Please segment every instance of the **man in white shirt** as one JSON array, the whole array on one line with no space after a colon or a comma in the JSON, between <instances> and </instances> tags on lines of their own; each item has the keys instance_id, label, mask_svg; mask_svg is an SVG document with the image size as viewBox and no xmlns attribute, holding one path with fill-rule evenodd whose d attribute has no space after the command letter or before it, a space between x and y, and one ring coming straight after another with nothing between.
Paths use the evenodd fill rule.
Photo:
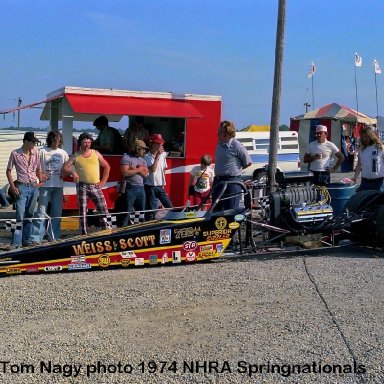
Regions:
<instances>
[{"instance_id":1,"label":"man in white shirt","mask_svg":"<svg viewBox=\"0 0 384 384\"><path fill-rule=\"evenodd\" d=\"M149 152L144 156L147 163L149 174L145 181L145 189L147 204L147 209L150 210L148 215L149 219L154 219L157 207L156 206L156 199L158 199L164 208L172 208L173 206L164 188L166 184L165 175L165 169L167 168L166 153L163 147L164 141L161 135L154 133L149 138Z\"/></svg>"},{"instance_id":2,"label":"man in white shirt","mask_svg":"<svg viewBox=\"0 0 384 384\"><path fill-rule=\"evenodd\" d=\"M325 186L330 183L330 173L335 172L341 165L344 160L344 156L340 151L335 144L327 140L327 127L323 125L318 125L315 131L316 141L309 142L307 151L304 156L304 163L309 163L309 170L314 174L313 183L317 185ZM334 166L330 166L330 159L334 156L338 159Z\"/></svg>"},{"instance_id":3,"label":"man in white shirt","mask_svg":"<svg viewBox=\"0 0 384 384\"><path fill-rule=\"evenodd\" d=\"M40 150L40 159L43 178L43 184L39 189L37 216L43 220L34 220L33 236L33 242L40 243L43 239L47 226L47 232L49 240L57 240L60 238L61 226L61 221L63 198L63 187L64 185L61 171L62 167L69 157L66 151L61 148L62 144L62 134L56 131L49 131L47 138L47 145ZM50 203L50 210L49 214L52 219L46 227L46 217L48 205Z\"/></svg>"}]
</instances>

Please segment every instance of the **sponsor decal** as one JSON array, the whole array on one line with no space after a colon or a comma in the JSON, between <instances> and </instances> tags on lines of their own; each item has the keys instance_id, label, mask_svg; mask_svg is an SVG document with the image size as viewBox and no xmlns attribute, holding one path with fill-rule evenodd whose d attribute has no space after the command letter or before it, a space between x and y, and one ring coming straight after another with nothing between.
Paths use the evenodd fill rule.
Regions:
<instances>
[{"instance_id":1,"label":"sponsor decal","mask_svg":"<svg viewBox=\"0 0 384 384\"><path fill-rule=\"evenodd\" d=\"M92 268L90 263L76 263L72 264L69 264L68 266L68 270L75 270L90 269Z\"/></svg>"},{"instance_id":2,"label":"sponsor decal","mask_svg":"<svg viewBox=\"0 0 384 384\"><path fill-rule=\"evenodd\" d=\"M201 245L200 247L200 251L206 251L213 250L213 246L212 244L209 244L205 245Z\"/></svg>"},{"instance_id":3,"label":"sponsor decal","mask_svg":"<svg viewBox=\"0 0 384 384\"><path fill-rule=\"evenodd\" d=\"M169 259L168 258L168 253L166 252L164 252L161 259L161 264L165 264L168 263Z\"/></svg>"},{"instance_id":4,"label":"sponsor decal","mask_svg":"<svg viewBox=\"0 0 384 384\"><path fill-rule=\"evenodd\" d=\"M110 259L109 255L105 254L101 255L100 255L98 259L98 264L103 268L107 268L110 264Z\"/></svg>"},{"instance_id":5,"label":"sponsor decal","mask_svg":"<svg viewBox=\"0 0 384 384\"><path fill-rule=\"evenodd\" d=\"M144 258L135 258L135 265L138 266L143 266L144 264Z\"/></svg>"},{"instance_id":6,"label":"sponsor decal","mask_svg":"<svg viewBox=\"0 0 384 384\"><path fill-rule=\"evenodd\" d=\"M154 265L158 264L158 259L157 255L150 255L149 258L149 263L150 265Z\"/></svg>"},{"instance_id":7,"label":"sponsor decal","mask_svg":"<svg viewBox=\"0 0 384 384\"><path fill-rule=\"evenodd\" d=\"M236 229L240 227L240 224L237 222L233 222L229 223L228 227L231 229Z\"/></svg>"},{"instance_id":8,"label":"sponsor decal","mask_svg":"<svg viewBox=\"0 0 384 384\"><path fill-rule=\"evenodd\" d=\"M220 230L220 229L224 229L227 225L227 221L226 218L222 217L220 217L215 220L215 224L216 228Z\"/></svg>"},{"instance_id":9,"label":"sponsor decal","mask_svg":"<svg viewBox=\"0 0 384 384\"><path fill-rule=\"evenodd\" d=\"M156 236L154 235L147 235L143 236L140 236L132 238L124 239L120 239L119 241L119 245L121 250L124 250L128 248L141 248L151 246L155 246L155 240Z\"/></svg>"},{"instance_id":10,"label":"sponsor decal","mask_svg":"<svg viewBox=\"0 0 384 384\"><path fill-rule=\"evenodd\" d=\"M172 259L173 263L181 263L181 251L172 251Z\"/></svg>"},{"instance_id":11,"label":"sponsor decal","mask_svg":"<svg viewBox=\"0 0 384 384\"><path fill-rule=\"evenodd\" d=\"M174 229L174 234L176 239L193 237L191 238L193 238L199 235L201 231L201 228L199 227L186 227L188 228Z\"/></svg>"},{"instance_id":12,"label":"sponsor decal","mask_svg":"<svg viewBox=\"0 0 384 384\"><path fill-rule=\"evenodd\" d=\"M51 265L49 266L45 266L44 269L45 272L57 272L62 270L63 269L62 266L56 265Z\"/></svg>"},{"instance_id":13,"label":"sponsor decal","mask_svg":"<svg viewBox=\"0 0 384 384\"><path fill-rule=\"evenodd\" d=\"M26 272L31 273L35 273L39 271L38 267L27 267L26 270Z\"/></svg>"},{"instance_id":14,"label":"sponsor decal","mask_svg":"<svg viewBox=\"0 0 384 384\"><path fill-rule=\"evenodd\" d=\"M194 212L185 212L185 218L189 219L194 218L196 217L196 213Z\"/></svg>"},{"instance_id":15,"label":"sponsor decal","mask_svg":"<svg viewBox=\"0 0 384 384\"><path fill-rule=\"evenodd\" d=\"M5 262L12 261L12 258L0 258L0 262Z\"/></svg>"},{"instance_id":16,"label":"sponsor decal","mask_svg":"<svg viewBox=\"0 0 384 384\"><path fill-rule=\"evenodd\" d=\"M195 252L191 251L190 251L188 252L187 252L185 257L187 261L191 262L196 260L196 256Z\"/></svg>"},{"instance_id":17,"label":"sponsor decal","mask_svg":"<svg viewBox=\"0 0 384 384\"><path fill-rule=\"evenodd\" d=\"M131 260L129 259L122 259L121 261L121 265L124 267L128 267L130 264Z\"/></svg>"},{"instance_id":18,"label":"sponsor decal","mask_svg":"<svg viewBox=\"0 0 384 384\"><path fill-rule=\"evenodd\" d=\"M197 257L199 260L204 259L211 258L215 257L216 253L214 250L210 250L212 251L203 251L199 252Z\"/></svg>"},{"instance_id":19,"label":"sponsor decal","mask_svg":"<svg viewBox=\"0 0 384 384\"><path fill-rule=\"evenodd\" d=\"M186 251L195 250L197 247L197 242L195 241L186 241L188 242L184 242L183 247L184 250Z\"/></svg>"},{"instance_id":20,"label":"sponsor decal","mask_svg":"<svg viewBox=\"0 0 384 384\"><path fill-rule=\"evenodd\" d=\"M217 253L221 254L223 251L224 247L222 243L218 244L216 244L216 249Z\"/></svg>"},{"instance_id":21,"label":"sponsor decal","mask_svg":"<svg viewBox=\"0 0 384 384\"><path fill-rule=\"evenodd\" d=\"M90 242L82 241L82 242L78 244L72 245L72 248L75 254L76 255L83 256L87 254L99 254L107 252L112 252L113 248L111 241L107 240L105 241Z\"/></svg>"},{"instance_id":22,"label":"sponsor decal","mask_svg":"<svg viewBox=\"0 0 384 384\"><path fill-rule=\"evenodd\" d=\"M121 257L124 258L136 258L136 255L134 251L122 251L124 252L120 252Z\"/></svg>"},{"instance_id":23,"label":"sponsor decal","mask_svg":"<svg viewBox=\"0 0 384 384\"><path fill-rule=\"evenodd\" d=\"M22 272L23 271L19 268L7 268L6 270L6 274L12 275L15 274L21 274Z\"/></svg>"},{"instance_id":24,"label":"sponsor decal","mask_svg":"<svg viewBox=\"0 0 384 384\"><path fill-rule=\"evenodd\" d=\"M73 245L72 248L75 255L102 254L110 252L117 249L119 246L121 251L131 248L140 248L150 246L155 246L155 235L146 235L129 238L120 238L117 243L114 241L107 240L103 241L91 242L81 241L83 242Z\"/></svg>"},{"instance_id":25,"label":"sponsor decal","mask_svg":"<svg viewBox=\"0 0 384 384\"><path fill-rule=\"evenodd\" d=\"M169 229L163 229L161 230L160 231L160 244L166 244L171 243L171 230Z\"/></svg>"},{"instance_id":26,"label":"sponsor decal","mask_svg":"<svg viewBox=\"0 0 384 384\"><path fill-rule=\"evenodd\" d=\"M71 256L71 263L82 263L86 262L86 258L85 255L77 255L75 256Z\"/></svg>"},{"instance_id":27,"label":"sponsor decal","mask_svg":"<svg viewBox=\"0 0 384 384\"><path fill-rule=\"evenodd\" d=\"M245 220L245 215L241 214L237 214L236 216L235 214L234 220L237 222L241 222Z\"/></svg>"},{"instance_id":28,"label":"sponsor decal","mask_svg":"<svg viewBox=\"0 0 384 384\"><path fill-rule=\"evenodd\" d=\"M208 241L213 241L226 239L230 238L232 231L232 229L220 229L222 230L217 229L219 230L215 230L205 231L203 232L203 236L207 238L205 239Z\"/></svg>"}]
</instances>

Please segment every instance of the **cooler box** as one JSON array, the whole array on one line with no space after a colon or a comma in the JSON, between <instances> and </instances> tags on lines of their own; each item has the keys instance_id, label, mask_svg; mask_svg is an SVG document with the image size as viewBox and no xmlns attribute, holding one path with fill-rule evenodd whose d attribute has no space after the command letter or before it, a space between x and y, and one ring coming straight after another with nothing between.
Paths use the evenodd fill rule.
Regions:
<instances>
[{"instance_id":1,"label":"cooler box","mask_svg":"<svg viewBox=\"0 0 384 384\"><path fill-rule=\"evenodd\" d=\"M336 182L328 184L327 188L331 197L331 205L333 209L334 216L338 216L342 211L346 202L347 202L352 195L356 192L357 186L356 184L351 185L346 183L339 182Z\"/></svg>"}]
</instances>

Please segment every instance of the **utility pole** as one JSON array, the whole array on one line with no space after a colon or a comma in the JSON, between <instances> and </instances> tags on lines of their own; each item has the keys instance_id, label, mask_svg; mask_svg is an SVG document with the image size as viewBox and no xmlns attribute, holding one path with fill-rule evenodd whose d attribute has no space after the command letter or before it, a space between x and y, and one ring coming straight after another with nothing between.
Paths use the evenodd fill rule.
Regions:
<instances>
[{"instance_id":1,"label":"utility pole","mask_svg":"<svg viewBox=\"0 0 384 384\"><path fill-rule=\"evenodd\" d=\"M20 119L21 111L22 110L18 109L18 129L20 132ZM19 96L18 101L18 107L19 109L22 103L22 100Z\"/></svg>"},{"instance_id":2,"label":"utility pole","mask_svg":"<svg viewBox=\"0 0 384 384\"><path fill-rule=\"evenodd\" d=\"M279 129L280 111L281 91L283 56L285 26L286 12L286 0L278 0L278 8L277 29L276 36L275 59L274 79L271 116L270 147L269 156L268 179L268 187L270 192L276 191L276 184L275 177L277 166L277 152Z\"/></svg>"}]
</instances>

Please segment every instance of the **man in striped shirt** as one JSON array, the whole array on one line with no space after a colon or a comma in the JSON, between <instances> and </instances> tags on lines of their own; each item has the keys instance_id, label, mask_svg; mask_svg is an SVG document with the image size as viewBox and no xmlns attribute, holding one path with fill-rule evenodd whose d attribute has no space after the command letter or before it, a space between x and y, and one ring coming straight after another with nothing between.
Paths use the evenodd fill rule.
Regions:
<instances>
[{"instance_id":1,"label":"man in striped shirt","mask_svg":"<svg viewBox=\"0 0 384 384\"><path fill-rule=\"evenodd\" d=\"M26 132L23 139L23 146L11 152L6 172L6 174L9 184L10 192L16 199L16 228L12 235L12 239L11 246L18 247L32 245L32 233L33 225L32 220L36 207L37 200L39 192L38 185L42 179L42 173L40 163L40 157L39 152L34 145L40 141L35 137L34 132ZM17 180L13 181L12 171L14 167L17 175Z\"/></svg>"}]
</instances>

